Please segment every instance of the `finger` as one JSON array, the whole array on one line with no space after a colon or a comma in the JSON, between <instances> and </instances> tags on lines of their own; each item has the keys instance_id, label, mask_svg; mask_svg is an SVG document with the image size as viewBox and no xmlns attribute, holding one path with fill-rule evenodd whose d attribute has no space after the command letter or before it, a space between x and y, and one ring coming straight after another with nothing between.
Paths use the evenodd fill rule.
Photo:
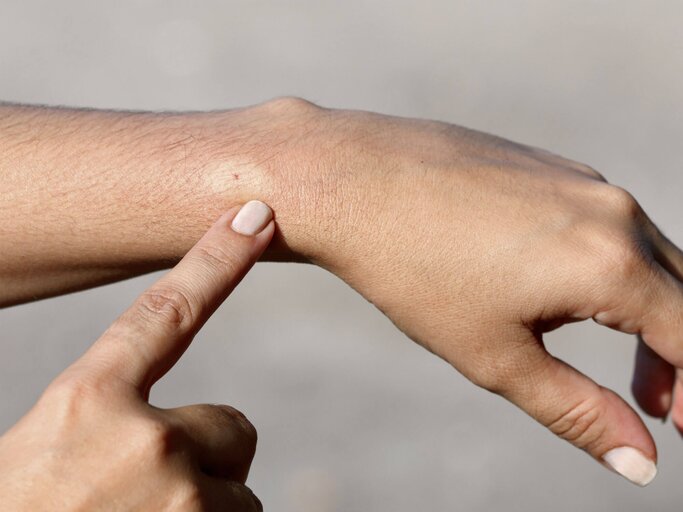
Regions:
<instances>
[{"instance_id":1,"label":"finger","mask_svg":"<svg viewBox=\"0 0 683 512\"><path fill-rule=\"evenodd\" d=\"M257 436L256 430L243 414L230 406L202 404L183 407L164 411L180 420L192 443L194 452L204 473L210 476L231 480L241 483L246 482L250 467L256 450Z\"/></svg>"},{"instance_id":2,"label":"finger","mask_svg":"<svg viewBox=\"0 0 683 512\"><path fill-rule=\"evenodd\" d=\"M209 512L263 512L263 507L257 496L252 492L250 488L237 482L203 476L200 480L200 486L202 490L202 510Z\"/></svg>"},{"instance_id":3,"label":"finger","mask_svg":"<svg viewBox=\"0 0 683 512\"><path fill-rule=\"evenodd\" d=\"M675 377L675 368L663 359L639 338L637 351L635 368L631 387L634 397L642 409L648 414L654 417L665 419L672 405L672 396Z\"/></svg>"},{"instance_id":4,"label":"finger","mask_svg":"<svg viewBox=\"0 0 683 512\"><path fill-rule=\"evenodd\" d=\"M515 366L521 369L516 377L503 379L500 394L517 405L560 437L588 453L604 465L625 477L632 482L642 486L647 485L656 475L656 448L650 433L634 410L614 392L599 385L572 367L548 354L543 348L539 339L529 332L519 346L529 347L526 351L516 351L516 357L522 358Z\"/></svg>"},{"instance_id":5,"label":"finger","mask_svg":"<svg viewBox=\"0 0 683 512\"><path fill-rule=\"evenodd\" d=\"M647 219L647 226L651 237L653 248L653 253L656 260L670 273L680 281L683 281L683 251L679 248L659 230L653 222Z\"/></svg>"},{"instance_id":6,"label":"finger","mask_svg":"<svg viewBox=\"0 0 683 512\"><path fill-rule=\"evenodd\" d=\"M654 223L649 220L648 225L651 236L653 247L653 252L656 259L666 270L680 282L683 282L683 251L660 231ZM675 371L676 376L673 393L671 418L674 424L683 436L683 372L680 368Z\"/></svg>"},{"instance_id":7,"label":"finger","mask_svg":"<svg viewBox=\"0 0 683 512\"><path fill-rule=\"evenodd\" d=\"M682 436L683 434L683 370L678 369L676 372L676 377L674 386L673 399L671 414L672 422Z\"/></svg>"},{"instance_id":8,"label":"finger","mask_svg":"<svg viewBox=\"0 0 683 512\"><path fill-rule=\"evenodd\" d=\"M593 319L598 323L626 333L639 334L644 342L666 361L676 367L683 367L683 284L666 270L656 261L644 254L632 257L633 261L623 263L626 268L617 273L621 280L613 283L606 292L597 292L601 297L595 301L601 303L598 312L593 315Z\"/></svg>"},{"instance_id":9,"label":"finger","mask_svg":"<svg viewBox=\"0 0 683 512\"><path fill-rule=\"evenodd\" d=\"M83 364L91 363L123 380L132 384L146 394L153 383L166 373L184 352L194 336L208 318L226 298L262 253L272 238L274 228L271 209L259 201L250 201L240 209L235 208L220 218L173 269L139 297L131 307L120 317L83 358Z\"/></svg>"},{"instance_id":10,"label":"finger","mask_svg":"<svg viewBox=\"0 0 683 512\"><path fill-rule=\"evenodd\" d=\"M683 283L669 270L677 267L668 265L666 258L659 258L661 244L654 243L652 239L657 237L658 230L646 215L634 197L625 190L610 186L602 190L610 194L602 196L602 204L608 205L610 214L616 214L617 223L600 240L599 250L602 260L596 268L599 272L593 275L590 282L583 283L587 292L566 298L574 303L570 309L585 312L587 307L592 310L590 315L598 323L626 333L639 334L645 343L667 362L678 368L683 367Z\"/></svg>"}]
</instances>

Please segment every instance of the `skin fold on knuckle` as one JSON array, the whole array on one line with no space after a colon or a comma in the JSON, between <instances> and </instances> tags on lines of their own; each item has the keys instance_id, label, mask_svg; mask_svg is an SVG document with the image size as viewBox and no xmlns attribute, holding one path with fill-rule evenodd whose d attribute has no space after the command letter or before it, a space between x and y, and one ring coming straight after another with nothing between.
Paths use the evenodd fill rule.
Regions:
<instances>
[{"instance_id":1,"label":"skin fold on knuckle","mask_svg":"<svg viewBox=\"0 0 683 512\"><path fill-rule=\"evenodd\" d=\"M564 408L560 414L544 422L549 430L559 437L584 450L593 451L604 437L605 429L602 406L594 399L588 398Z\"/></svg>"},{"instance_id":2,"label":"skin fold on knuckle","mask_svg":"<svg viewBox=\"0 0 683 512\"><path fill-rule=\"evenodd\" d=\"M137 299L134 309L135 313L142 321L155 323L173 330L185 331L189 329L195 322L199 314L195 301L189 293L176 288L156 286L146 291Z\"/></svg>"}]
</instances>

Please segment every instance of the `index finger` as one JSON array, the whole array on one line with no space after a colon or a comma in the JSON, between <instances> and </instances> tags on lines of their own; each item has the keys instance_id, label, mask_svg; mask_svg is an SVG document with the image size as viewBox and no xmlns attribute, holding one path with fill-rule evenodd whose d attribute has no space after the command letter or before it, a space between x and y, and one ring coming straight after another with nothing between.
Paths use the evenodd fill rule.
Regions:
<instances>
[{"instance_id":1,"label":"index finger","mask_svg":"<svg viewBox=\"0 0 683 512\"><path fill-rule=\"evenodd\" d=\"M234 208L220 218L174 268L140 296L133 304L105 333L82 358L81 363L94 363L105 372L111 372L121 379L130 383L146 395L150 387L174 365L188 347L197 332L237 285L269 244L274 232L273 214L270 208L260 201L250 201L241 208Z\"/></svg>"}]
</instances>

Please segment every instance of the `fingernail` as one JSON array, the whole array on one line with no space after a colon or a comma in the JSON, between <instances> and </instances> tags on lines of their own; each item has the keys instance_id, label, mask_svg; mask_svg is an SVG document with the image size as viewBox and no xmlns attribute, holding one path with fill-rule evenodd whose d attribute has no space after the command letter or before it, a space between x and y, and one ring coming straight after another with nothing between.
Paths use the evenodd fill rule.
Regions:
<instances>
[{"instance_id":1,"label":"fingernail","mask_svg":"<svg viewBox=\"0 0 683 512\"><path fill-rule=\"evenodd\" d=\"M661 418L662 422L665 423L672 405L672 394L668 392L664 392L660 397L660 401L662 409L665 412Z\"/></svg>"},{"instance_id":2,"label":"fingernail","mask_svg":"<svg viewBox=\"0 0 683 512\"><path fill-rule=\"evenodd\" d=\"M272 210L263 202L256 200L252 200L243 205L233 220L231 226L233 230L243 235L252 236L261 232L267 225L273 217Z\"/></svg>"},{"instance_id":3,"label":"fingernail","mask_svg":"<svg viewBox=\"0 0 683 512\"><path fill-rule=\"evenodd\" d=\"M642 486L648 485L655 477L657 473L657 469L655 463L643 455L639 450L626 446L610 449L603 457L605 463L616 472L633 483Z\"/></svg>"}]
</instances>

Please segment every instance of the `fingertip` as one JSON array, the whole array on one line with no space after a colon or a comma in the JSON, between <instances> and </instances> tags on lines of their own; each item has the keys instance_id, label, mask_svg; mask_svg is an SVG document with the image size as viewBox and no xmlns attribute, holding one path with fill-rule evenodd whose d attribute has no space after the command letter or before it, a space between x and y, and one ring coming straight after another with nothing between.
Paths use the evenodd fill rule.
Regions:
<instances>
[{"instance_id":1,"label":"fingertip","mask_svg":"<svg viewBox=\"0 0 683 512\"><path fill-rule=\"evenodd\" d=\"M642 487L646 486L652 482L656 476L657 472L656 462L648 457L638 449L628 446L619 446L611 449L603 455L602 460L606 466L631 482Z\"/></svg>"},{"instance_id":2,"label":"fingertip","mask_svg":"<svg viewBox=\"0 0 683 512\"><path fill-rule=\"evenodd\" d=\"M635 483L640 485L652 478L652 466L656 465L657 451L653 438L643 421L633 408L615 392L599 385L564 362L555 358L550 358L548 364L544 385L536 388L531 395L524 394L524 401L518 403L554 433L591 455L597 461ZM611 451L623 447L629 449ZM641 454L640 460L634 453Z\"/></svg>"},{"instance_id":3,"label":"fingertip","mask_svg":"<svg viewBox=\"0 0 683 512\"><path fill-rule=\"evenodd\" d=\"M648 415L656 418L665 419L669 413L673 402L673 389L675 378L675 369L642 341L639 339L636 357L635 367L631 384L631 391L640 408Z\"/></svg>"},{"instance_id":4,"label":"fingertip","mask_svg":"<svg viewBox=\"0 0 683 512\"><path fill-rule=\"evenodd\" d=\"M657 448L651 433L637 413L618 395L612 391L605 389L607 395L606 412L608 416L608 427L604 434L604 440L596 458L606 467L620 475L627 480L641 487L649 484L655 477L657 473Z\"/></svg>"},{"instance_id":5,"label":"fingertip","mask_svg":"<svg viewBox=\"0 0 683 512\"><path fill-rule=\"evenodd\" d=\"M124 343L108 344L110 350L117 350L121 359L128 353L135 354L136 364L127 366L124 370L127 379L144 389L168 371L182 354L200 328L234 289L258 259L269 243L274 233L273 211L266 205L258 201L251 201L241 208L236 207L223 214L176 266L139 297L130 309L116 321L117 325L126 325L134 335L125 335ZM233 229L234 222L250 203L251 205L240 225L251 229L254 234L246 235Z\"/></svg>"},{"instance_id":6,"label":"fingertip","mask_svg":"<svg viewBox=\"0 0 683 512\"><path fill-rule=\"evenodd\" d=\"M231 228L236 232L242 235L249 236L254 236L260 234L269 224L273 218L273 211L268 205L261 201L257 200L251 200L244 204L235 215L230 224Z\"/></svg>"},{"instance_id":7,"label":"fingertip","mask_svg":"<svg viewBox=\"0 0 683 512\"><path fill-rule=\"evenodd\" d=\"M605 452L605 448L611 448L617 446L630 446L637 449L649 459L657 463L657 448L653 437L642 418L620 395L610 389L602 387L602 393L605 398L604 409L605 418L609 427L597 453Z\"/></svg>"},{"instance_id":8,"label":"fingertip","mask_svg":"<svg viewBox=\"0 0 683 512\"><path fill-rule=\"evenodd\" d=\"M275 220L271 219L261 233L258 234L257 237L261 237L262 239L266 239L270 240L273 236L275 231Z\"/></svg>"},{"instance_id":9,"label":"fingertip","mask_svg":"<svg viewBox=\"0 0 683 512\"><path fill-rule=\"evenodd\" d=\"M634 375L631 386L631 392L637 404L644 413L651 417L661 419L664 421L667 417L672 406L673 399L670 391L655 389L650 382L646 381L641 377Z\"/></svg>"},{"instance_id":10,"label":"fingertip","mask_svg":"<svg viewBox=\"0 0 683 512\"><path fill-rule=\"evenodd\" d=\"M261 201L253 200L242 205L235 206L221 215L197 245L223 245L228 244L235 248L239 248L243 258L256 260L267 247L274 236L275 230L275 223L274 214L271 208Z\"/></svg>"}]
</instances>

